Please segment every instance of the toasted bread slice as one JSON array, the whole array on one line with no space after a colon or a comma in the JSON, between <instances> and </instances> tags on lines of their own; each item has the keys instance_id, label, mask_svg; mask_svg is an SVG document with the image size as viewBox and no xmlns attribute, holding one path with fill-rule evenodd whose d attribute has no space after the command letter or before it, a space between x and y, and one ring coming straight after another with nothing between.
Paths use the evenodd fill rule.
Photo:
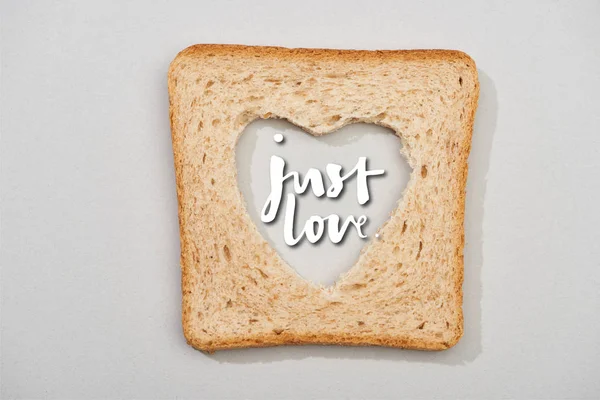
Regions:
<instances>
[{"instance_id":1,"label":"toasted bread slice","mask_svg":"<svg viewBox=\"0 0 600 400\"><path fill-rule=\"evenodd\" d=\"M208 352L227 348L316 343L320 344L375 345L431 350L447 349L457 343L463 332L462 299L465 189L468 157L479 89L476 66L470 57L459 51L431 50L397 51L359 51L216 45L194 45L181 52L171 64L168 77L172 133L179 205L184 333L189 345ZM256 118L284 118L314 135L323 135L355 122L375 123L392 129L402 140L405 155L413 171L402 200L381 229L381 238L366 244L356 264L333 287L319 287L301 278L259 234L248 214L236 180L235 145L245 127Z\"/></svg>"}]
</instances>

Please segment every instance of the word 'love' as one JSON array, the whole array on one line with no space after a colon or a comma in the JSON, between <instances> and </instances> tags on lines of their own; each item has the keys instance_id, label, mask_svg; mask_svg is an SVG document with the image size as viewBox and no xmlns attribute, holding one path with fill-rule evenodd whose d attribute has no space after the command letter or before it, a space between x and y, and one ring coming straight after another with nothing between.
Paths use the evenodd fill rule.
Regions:
<instances>
[{"instance_id":1,"label":"word 'love'","mask_svg":"<svg viewBox=\"0 0 600 400\"><path fill-rule=\"evenodd\" d=\"M366 204L370 199L367 179L372 176L383 175L386 170L367 170L367 157L360 157L354 168L346 174L342 176L342 165L330 163L326 167L326 172L330 182L329 186L326 191L322 174L318 169L310 168L302 181L298 172L294 171L285 174L285 161L280 157L273 155L270 161L270 173L271 191L265 203L261 213L261 222L270 223L276 218L282 198L285 181L292 179L294 192L287 194L284 228L284 238L287 246L295 246L305 235L309 242L316 243L322 236L327 225L328 236L333 243L339 243L343 238L350 224L355 227L359 237L366 238L362 231L362 226L367 222L367 218L364 214L357 218L350 216L340 225L341 220L338 215L332 214L326 217L312 216L305 222L304 227L298 236L294 238L294 227L296 200L295 194L302 194L310 187L314 195L318 197L325 195L329 198L336 198L343 190L345 181L355 175L357 180L357 200L360 205Z\"/></svg>"}]
</instances>

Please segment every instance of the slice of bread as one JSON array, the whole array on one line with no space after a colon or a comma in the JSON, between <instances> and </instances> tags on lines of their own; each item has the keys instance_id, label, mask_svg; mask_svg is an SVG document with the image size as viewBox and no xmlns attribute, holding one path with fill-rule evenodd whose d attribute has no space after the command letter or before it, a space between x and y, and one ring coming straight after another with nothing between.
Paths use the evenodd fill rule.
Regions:
<instances>
[{"instance_id":1,"label":"slice of bread","mask_svg":"<svg viewBox=\"0 0 600 400\"><path fill-rule=\"evenodd\" d=\"M229 348L291 344L377 345L428 350L446 349L456 344L463 332L462 299L465 189L468 157L479 90L476 66L470 57L459 51L431 50L397 51L358 51L215 45L194 45L182 51L171 64L168 76L171 121L179 208L183 302L182 307L184 333L189 345L208 352ZM380 231L381 237L366 244L354 266L332 288L319 287L301 278L260 235L248 214L236 180L235 145L247 125L256 118L284 118L314 135L323 135L355 122L375 123L392 129L403 141L403 152L413 170L405 194Z\"/></svg>"}]
</instances>

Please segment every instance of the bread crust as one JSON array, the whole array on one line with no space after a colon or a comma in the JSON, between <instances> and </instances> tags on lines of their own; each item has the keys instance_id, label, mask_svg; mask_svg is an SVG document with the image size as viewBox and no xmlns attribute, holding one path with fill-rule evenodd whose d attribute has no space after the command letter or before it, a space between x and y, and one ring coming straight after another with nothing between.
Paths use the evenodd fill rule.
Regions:
<instances>
[{"instance_id":1,"label":"bread crust","mask_svg":"<svg viewBox=\"0 0 600 400\"><path fill-rule=\"evenodd\" d=\"M171 125L174 152L180 227L182 282L182 320L184 333L188 344L200 350L210 352L223 349L301 344L373 345L425 350L442 350L454 346L463 334L462 301L465 191L468 168L467 162L479 92L475 62L463 52L452 50L382 50L378 51L311 49L204 44L191 46L180 52L171 64L168 75ZM452 230L447 235L455 253L448 262L449 278L453 293L447 295L455 304L448 306L452 313L452 326L442 327L425 334L421 328L399 332L391 330L365 331L351 329L329 329L312 322L309 327L294 325L296 321L310 317L311 312L280 319L285 322L285 329L273 328L273 324L266 323L259 328L250 327L249 332L227 331L228 318L219 319L227 305L215 307L200 304L212 304L211 296L231 296L237 289L210 288L214 278L230 275L236 279L241 264L252 271L258 267L246 261L224 260L214 261L208 252L219 258L221 242L214 238L214 246L207 245L207 238L200 238L195 221L211 222L210 218L205 216L190 218L197 210L197 202L206 205L217 200L223 202L222 207L235 207L239 199L228 196L219 197L191 178L193 172L202 170L198 161L190 161L191 154L199 148L191 145L198 138L191 126L193 112L209 109L213 103L200 104L202 96L209 92L203 73L209 74L211 83L218 74L227 83L227 71L217 74L215 66L222 60L230 68L232 59L250 63L252 57L282 68L298 63L313 69L314 76L320 76L316 69L323 65L351 63L364 66L365 70L383 63L421 63L434 62L460 65L466 80L473 84L464 98L463 115L460 122L461 130L453 157L451 174L457 178L451 190L457 202L450 224ZM267 105L259 109L233 115L235 130L240 131L255 118L274 117L287 119L313 134L318 135L329 133L349 123L362 122L375 123L394 129L405 140L397 130L393 117L374 115L346 116L337 124L326 126L321 119L315 126L308 126L289 112L272 113ZM278 273L288 273L281 279L291 281L294 288L311 300L299 304L317 310L337 302L336 296L345 295L344 282L332 288L319 288L307 282L296 282L285 264L263 240L257 246L263 245L269 265ZM239 221L247 236L256 239L254 226L247 226L249 218L241 217ZM278 303L273 308L263 309L245 304L242 312L271 312L284 306ZM213 138L227 134L225 126L204 134ZM234 152L235 140L232 147L224 140L228 158ZM209 236L215 234L218 228L211 226L204 230ZM197 131L211 122L201 118ZM421 164L408 155L413 169ZM363 250L358 262L351 271L355 270L368 250ZM263 288L258 288L265 296L271 292ZM208 60L214 64L209 68L203 65ZM247 70L248 76L252 75L252 65Z\"/></svg>"}]
</instances>

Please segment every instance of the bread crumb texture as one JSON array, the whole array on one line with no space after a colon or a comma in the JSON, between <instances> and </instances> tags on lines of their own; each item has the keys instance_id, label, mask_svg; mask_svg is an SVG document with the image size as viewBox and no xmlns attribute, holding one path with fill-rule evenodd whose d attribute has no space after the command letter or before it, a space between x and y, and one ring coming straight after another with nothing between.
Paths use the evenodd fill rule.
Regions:
<instances>
[{"instance_id":1,"label":"bread crumb texture","mask_svg":"<svg viewBox=\"0 0 600 400\"><path fill-rule=\"evenodd\" d=\"M376 345L439 351L453 346L463 333L462 301L465 188L472 130L479 90L476 66L472 59L461 51L433 50L390 51L364 51L254 47L230 45L194 45L180 52L172 63L168 75L171 120L179 209L183 301L182 314L184 333L189 344L206 352L230 348L292 344ZM283 118L315 135L323 135L355 122L375 123L392 129L403 141L403 151L413 171L402 199L380 231L382 237L365 245L356 264L331 287L319 287L301 278L264 240L249 217L236 181L235 146L246 125L258 118Z\"/></svg>"}]
</instances>

